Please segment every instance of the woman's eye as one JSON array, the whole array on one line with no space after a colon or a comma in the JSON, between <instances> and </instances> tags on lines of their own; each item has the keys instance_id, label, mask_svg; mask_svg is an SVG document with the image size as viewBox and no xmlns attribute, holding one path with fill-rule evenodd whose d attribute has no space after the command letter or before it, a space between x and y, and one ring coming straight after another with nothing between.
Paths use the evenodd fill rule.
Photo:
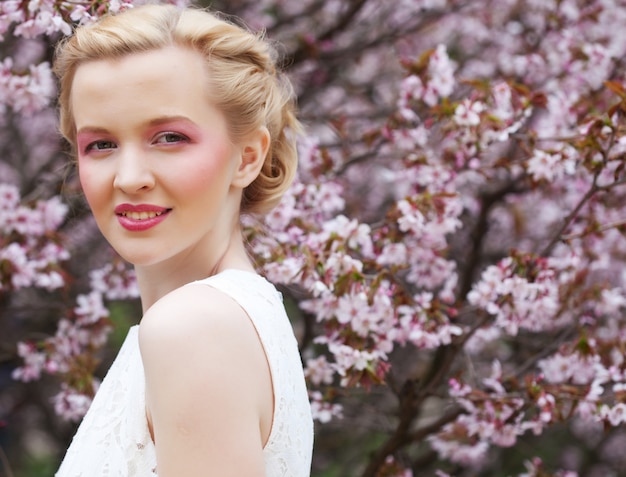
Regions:
<instances>
[{"instance_id":1,"label":"woman's eye","mask_svg":"<svg viewBox=\"0 0 626 477\"><path fill-rule=\"evenodd\" d=\"M116 146L114 142L106 140L101 140L99 141L95 141L91 143L87 146L86 151L93 151L91 150L101 151L105 150L114 149Z\"/></svg>"},{"instance_id":2,"label":"woman's eye","mask_svg":"<svg viewBox=\"0 0 626 477\"><path fill-rule=\"evenodd\" d=\"M181 134L170 132L160 134L156 137L154 142L158 144L171 144L176 143L185 142L189 139L187 137Z\"/></svg>"}]
</instances>

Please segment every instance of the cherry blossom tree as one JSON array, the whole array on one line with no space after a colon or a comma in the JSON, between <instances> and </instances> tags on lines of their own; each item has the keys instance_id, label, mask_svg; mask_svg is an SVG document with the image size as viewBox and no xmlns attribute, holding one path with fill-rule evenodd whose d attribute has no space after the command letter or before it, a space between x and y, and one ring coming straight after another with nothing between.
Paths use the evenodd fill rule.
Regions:
<instances>
[{"instance_id":1,"label":"cherry blossom tree","mask_svg":"<svg viewBox=\"0 0 626 477\"><path fill-rule=\"evenodd\" d=\"M246 218L246 230L260 271L281 288L300 341L317 428L313 475L398 476L445 475L594 476L618 475L624 464L626 405L625 240L626 74L626 4L621 0L397 0L246 0L210 3L212 8L235 14L283 45L286 68L294 82L307 135L301 138L299 177L275 211L263 221ZM62 431L55 448L61 453L74 423L85 411L115 346L114 333L119 315L138 311L130 305L136 297L132 272L102 244L82 202L75 178L59 172L69 159L53 129L55 87L50 72L51 45L74 26L141 2L35 0L0 3L0 34L4 35L0 96L4 133L0 134L4 183L0 187L0 285L3 367L12 377L0 403L5 435L20 436L15 423L28 423L19 408L37 409L47 433Z\"/></svg>"}]
</instances>

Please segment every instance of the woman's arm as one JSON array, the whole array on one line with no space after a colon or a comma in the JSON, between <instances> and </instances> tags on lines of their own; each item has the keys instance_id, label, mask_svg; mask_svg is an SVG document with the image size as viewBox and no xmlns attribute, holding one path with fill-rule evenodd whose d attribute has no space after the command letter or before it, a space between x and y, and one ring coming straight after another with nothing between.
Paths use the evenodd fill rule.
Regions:
<instances>
[{"instance_id":1,"label":"woman's arm","mask_svg":"<svg viewBox=\"0 0 626 477\"><path fill-rule=\"evenodd\" d=\"M158 477L231 476L261 477L265 474L262 449L271 429L273 402L270 372L263 349L252 323L241 307L229 297L207 285L190 285L172 292L150 308L142 320L139 331L139 339L146 379L146 406L149 413L157 455Z\"/></svg>"}]
</instances>

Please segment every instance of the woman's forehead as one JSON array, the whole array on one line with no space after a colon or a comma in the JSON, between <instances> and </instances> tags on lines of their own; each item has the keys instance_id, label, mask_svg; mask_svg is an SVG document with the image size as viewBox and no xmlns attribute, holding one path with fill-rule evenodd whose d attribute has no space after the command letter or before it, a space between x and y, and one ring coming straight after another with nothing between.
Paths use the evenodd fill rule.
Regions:
<instances>
[{"instance_id":1,"label":"woman's forehead","mask_svg":"<svg viewBox=\"0 0 626 477\"><path fill-rule=\"evenodd\" d=\"M212 108L208 92L208 78L202 57L198 53L182 48L171 48L133 54L117 59L106 59L89 62L82 65L77 69L74 79L70 99L77 127L95 117L101 117L103 113L122 116L142 114L147 117L180 116L194 117L206 114L207 107Z\"/></svg>"}]
</instances>

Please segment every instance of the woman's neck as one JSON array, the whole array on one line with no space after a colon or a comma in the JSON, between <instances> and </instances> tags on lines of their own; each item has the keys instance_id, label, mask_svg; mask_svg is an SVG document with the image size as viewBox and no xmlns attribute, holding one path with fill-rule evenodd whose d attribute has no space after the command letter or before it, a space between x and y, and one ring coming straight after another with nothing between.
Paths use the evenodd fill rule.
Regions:
<instances>
[{"instance_id":1,"label":"woman's neck","mask_svg":"<svg viewBox=\"0 0 626 477\"><path fill-rule=\"evenodd\" d=\"M208 277L230 268L254 271L254 268L245 248L242 236L241 230L238 226L228 240L223 242L221 249L214 247L205 247L200 250L190 250L183 256L177 256L168 261L148 266L135 267L139 288L143 313L162 297L174 290L188 283Z\"/></svg>"}]
</instances>

